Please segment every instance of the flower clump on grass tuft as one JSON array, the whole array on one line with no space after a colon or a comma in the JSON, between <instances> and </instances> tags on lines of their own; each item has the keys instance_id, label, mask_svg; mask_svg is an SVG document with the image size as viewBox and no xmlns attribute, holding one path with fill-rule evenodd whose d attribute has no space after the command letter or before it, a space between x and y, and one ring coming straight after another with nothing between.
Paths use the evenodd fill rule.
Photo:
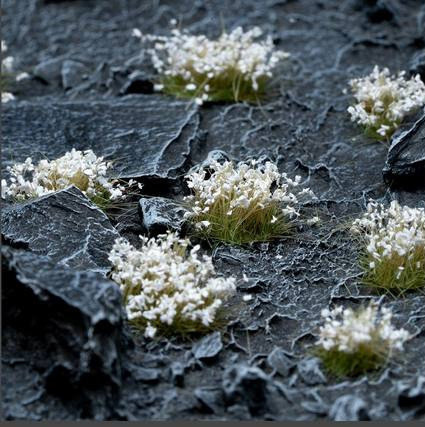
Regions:
<instances>
[{"instance_id":1,"label":"flower clump on grass tuft","mask_svg":"<svg viewBox=\"0 0 425 427\"><path fill-rule=\"evenodd\" d=\"M419 74L406 80L404 70L397 75L391 75L387 67L381 70L376 65L371 74L362 78L352 79L349 83L357 103L348 108L352 121L356 122L364 127L367 135L378 140L388 140L403 121L406 116L414 112L425 104L425 85L421 80Z\"/></svg>"},{"instance_id":2,"label":"flower clump on grass tuft","mask_svg":"<svg viewBox=\"0 0 425 427\"><path fill-rule=\"evenodd\" d=\"M125 188L115 180L108 180L106 176L107 170L112 163L104 161L102 157L97 157L92 150L80 151L73 149L59 158L51 161L44 159L34 166L31 158L27 158L25 162L15 164L7 169L10 174L10 183L2 179L2 198L11 198L18 201L39 197L65 188L71 185L76 186L96 204L102 208L108 207L110 203L122 197Z\"/></svg>"},{"instance_id":3,"label":"flower clump on grass tuft","mask_svg":"<svg viewBox=\"0 0 425 427\"><path fill-rule=\"evenodd\" d=\"M411 208L407 206L401 206L394 200L388 208L381 204L374 202L368 203L367 212L360 218L354 221L352 231L361 235L364 239L365 249L361 260L361 264L364 270L363 283L371 287L382 289L400 295L410 290L415 290L425 286L425 210L421 208Z\"/></svg>"},{"instance_id":4,"label":"flower clump on grass tuft","mask_svg":"<svg viewBox=\"0 0 425 427\"><path fill-rule=\"evenodd\" d=\"M196 103L200 105L207 101L250 102L255 102L264 97L266 90L266 84L272 76L272 71L281 60L288 57L288 53L275 50L272 39L268 37L265 41L254 41L262 35L261 29L256 27L246 32L240 27L236 27L231 33L224 32L217 40L210 40L205 35L194 36L174 28L169 37L150 35L143 35L139 30L135 29L132 34L141 38L143 42L154 42L154 48L147 51L151 56L153 65L161 78L155 89L180 98L194 99Z\"/></svg>"},{"instance_id":5,"label":"flower clump on grass tuft","mask_svg":"<svg viewBox=\"0 0 425 427\"><path fill-rule=\"evenodd\" d=\"M153 337L157 335L179 335L184 336L195 333L204 333L214 329L217 325L224 301L235 293L235 278L216 277L211 257L198 255L199 245L195 246L189 250L189 240L180 238L174 233L170 233L149 239L141 236L142 247L137 249L121 238L115 242L109 257L113 265L112 278L120 285L128 318L136 326L142 329L146 337Z\"/></svg>"},{"instance_id":6,"label":"flower clump on grass tuft","mask_svg":"<svg viewBox=\"0 0 425 427\"><path fill-rule=\"evenodd\" d=\"M296 176L293 181L284 173L279 173L276 165L270 162L262 164L254 160L249 164L243 162L236 165L229 161L222 163L213 161L209 167L208 177L206 169L195 171L186 176L187 183L193 194L185 198L189 210L185 216L195 225L195 229L200 235L208 240L221 241L237 244L243 244L261 241L266 241L289 234L293 227L295 218L300 215L299 210L301 200L308 197L315 197L309 188L298 189L302 177Z\"/></svg>"},{"instance_id":7,"label":"flower clump on grass tuft","mask_svg":"<svg viewBox=\"0 0 425 427\"><path fill-rule=\"evenodd\" d=\"M405 329L395 329L391 322L393 313L387 308L379 308L377 303L372 303L365 307L355 310L339 306L330 311L326 309L321 312L324 319L324 324L320 329L320 335L316 347L317 354L321 359L326 370L332 375L340 377L356 376L381 367L397 352L401 351L405 342L410 338L410 334Z\"/></svg>"}]
</instances>

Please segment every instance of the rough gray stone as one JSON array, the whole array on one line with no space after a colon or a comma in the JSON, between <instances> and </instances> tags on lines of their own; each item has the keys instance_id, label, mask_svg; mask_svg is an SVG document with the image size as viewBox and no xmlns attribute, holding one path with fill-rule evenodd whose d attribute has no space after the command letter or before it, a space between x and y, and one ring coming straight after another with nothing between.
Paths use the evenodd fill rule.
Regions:
<instances>
[{"instance_id":1,"label":"rough gray stone","mask_svg":"<svg viewBox=\"0 0 425 427\"><path fill-rule=\"evenodd\" d=\"M25 251L3 246L2 255L4 320L2 326L8 341L13 340L13 347L4 348L3 361L12 364L20 358L42 375L47 392L59 398L74 398L78 395L82 404L91 406L94 412L100 411L104 419L121 385L123 347L132 348L122 329L123 315L120 290L116 284L93 272L79 272L59 266L52 259ZM25 339L26 343L20 352L14 351ZM16 365L17 378L20 378L21 364ZM39 401L43 395L34 396L34 401ZM52 353L55 357L50 359Z\"/></svg>"},{"instance_id":2,"label":"rough gray stone","mask_svg":"<svg viewBox=\"0 0 425 427\"><path fill-rule=\"evenodd\" d=\"M144 228L149 236L153 236L164 233L168 230L175 231L180 231L184 225L185 222L183 216L186 211L181 204L174 202L173 200L161 197L142 197L139 202L139 213Z\"/></svg>"},{"instance_id":3,"label":"rough gray stone","mask_svg":"<svg viewBox=\"0 0 425 427\"><path fill-rule=\"evenodd\" d=\"M65 89L69 89L75 87L83 81L86 76L85 74L88 72L87 67L82 63L78 61L72 60L65 60L62 65L61 72L62 84Z\"/></svg>"},{"instance_id":4,"label":"rough gray stone","mask_svg":"<svg viewBox=\"0 0 425 427\"><path fill-rule=\"evenodd\" d=\"M193 345L192 350L193 355L194 354L195 358L202 360L203 359L210 359L216 357L223 348L223 345L220 332L215 332L201 339Z\"/></svg>"},{"instance_id":5,"label":"rough gray stone","mask_svg":"<svg viewBox=\"0 0 425 427\"><path fill-rule=\"evenodd\" d=\"M154 93L154 87L151 76L148 75L143 72L139 71L135 71L131 73L127 80L121 89L120 92L121 95L134 94L150 94Z\"/></svg>"},{"instance_id":6,"label":"rough gray stone","mask_svg":"<svg viewBox=\"0 0 425 427\"><path fill-rule=\"evenodd\" d=\"M329 414L330 418L335 421L365 421L370 419L367 411L367 407L365 401L359 397L354 395L345 395L338 398L334 403L330 409Z\"/></svg>"},{"instance_id":7,"label":"rough gray stone","mask_svg":"<svg viewBox=\"0 0 425 427\"><path fill-rule=\"evenodd\" d=\"M400 388L398 399L398 404L400 408L404 411L413 411L417 416L425 414L425 377L420 375L413 383L409 385L404 384Z\"/></svg>"},{"instance_id":8,"label":"rough gray stone","mask_svg":"<svg viewBox=\"0 0 425 427\"><path fill-rule=\"evenodd\" d=\"M385 167L383 171L385 179L390 183L399 184L404 186L419 187L425 188L425 112L410 126L407 126L394 137L390 146Z\"/></svg>"},{"instance_id":9,"label":"rough gray stone","mask_svg":"<svg viewBox=\"0 0 425 427\"><path fill-rule=\"evenodd\" d=\"M53 58L45 60L34 67L33 74L34 76L40 78L47 83L52 84L59 84L61 74L62 66L64 58L60 57L58 58Z\"/></svg>"},{"instance_id":10,"label":"rough gray stone","mask_svg":"<svg viewBox=\"0 0 425 427\"><path fill-rule=\"evenodd\" d=\"M6 104L2 108L3 168L18 161L24 161L28 156L28 147L31 146L31 154L34 161L44 158L57 158L73 148L81 150L91 149L99 156L104 156L113 162L112 176L124 178L175 178L179 170L185 163L198 129L198 117L196 108L186 102L166 100L162 97L142 95L124 101L44 104L41 110L37 104L25 103Z\"/></svg>"},{"instance_id":11,"label":"rough gray stone","mask_svg":"<svg viewBox=\"0 0 425 427\"><path fill-rule=\"evenodd\" d=\"M267 401L267 386L269 383L269 378L261 369L244 365L237 365L227 368L223 374L222 384L226 399L229 404L239 403L241 402L247 405L251 413L257 415L266 412L268 408Z\"/></svg>"},{"instance_id":12,"label":"rough gray stone","mask_svg":"<svg viewBox=\"0 0 425 427\"><path fill-rule=\"evenodd\" d=\"M419 74L424 82L425 78L425 48L424 50L417 52L411 59L409 63L409 69L410 73L414 75Z\"/></svg>"},{"instance_id":13,"label":"rough gray stone","mask_svg":"<svg viewBox=\"0 0 425 427\"><path fill-rule=\"evenodd\" d=\"M108 256L110 250L115 240L119 236L104 213L87 199L80 190L75 187L68 188L33 200L8 206L2 210L2 234L4 239L15 247L23 247L37 254L45 256L60 266L64 266L83 271L95 271L106 273L110 267Z\"/></svg>"},{"instance_id":14,"label":"rough gray stone","mask_svg":"<svg viewBox=\"0 0 425 427\"><path fill-rule=\"evenodd\" d=\"M309 385L313 385L322 384L326 382L326 377L323 373L320 367L320 360L317 358L306 358L299 362L297 366L299 374L302 379L305 383Z\"/></svg>"},{"instance_id":15,"label":"rough gray stone","mask_svg":"<svg viewBox=\"0 0 425 427\"><path fill-rule=\"evenodd\" d=\"M267 357L267 362L269 366L282 376L284 377L288 376L291 370L295 366L295 362L289 358L281 348L276 347Z\"/></svg>"}]
</instances>

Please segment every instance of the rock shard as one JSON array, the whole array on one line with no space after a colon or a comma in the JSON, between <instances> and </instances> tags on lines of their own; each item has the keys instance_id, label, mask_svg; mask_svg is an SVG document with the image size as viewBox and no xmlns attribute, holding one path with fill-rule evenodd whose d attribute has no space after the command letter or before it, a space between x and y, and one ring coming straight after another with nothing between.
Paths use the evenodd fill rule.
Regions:
<instances>
[{"instance_id":1,"label":"rock shard","mask_svg":"<svg viewBox=\"0 0 425 427\"><path fill-rule=\"evenodd\" d=\"M190 152L192 142L197 138L199 119L196 107L187 102L170 100L156 95L135 95L107 102L81 102L45 103L41 109L38 103L23 102L11 103L4 106L2 111L3 167L25 160L29 155L28 146L34 162L43 158L54 159L73 149L81 150L92 149L96 155L104 157L113 162L111 176L123 178L146 178L175 179L180 169L185 163Z\"/></svg>"},{"instance_id":2,"label":"rock shard","mask_svg":"<svg viewBox=\"0 0 425 427\"><path fill-rule=\"evenodd\" d=\"M13 246L27 249L37 254L47 257L59 266L71 268L82 271L95 271L105 274L109 269L108 254L115 240L119 235L109 221L105 213L91 203L80 190L72 186L66 189L46 195L40 198L5 207L2 212L2 237Z\"/></svg>"},{"instance_id":3,"label":"rock shard","mask_svg":"<svg viewBox=\"0 0 425 427\"><path fill-rule=\"evenodd\" d=\"M389 149L386 164L383 171L384 179L389 183L398 184L415 187L425 187L425 111L423 111L417 120L410 127L396 134Z\"/></svg>"}]
</instances>

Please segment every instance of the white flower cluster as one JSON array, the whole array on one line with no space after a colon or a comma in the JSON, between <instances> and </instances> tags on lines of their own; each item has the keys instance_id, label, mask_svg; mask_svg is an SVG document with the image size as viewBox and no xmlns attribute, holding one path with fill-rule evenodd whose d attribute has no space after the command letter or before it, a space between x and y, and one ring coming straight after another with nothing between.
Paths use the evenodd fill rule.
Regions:
<instances>
[{"instance_id":1,"label":"white flower cluster","mask_svg":"<svg viewBox=\"0 0 425 427\"><path fill-rule=\"evenodd\" d=\"M2 198L10 197L19 200L37 197L74 185L89 197L93 197L107 194L109 200L120 198L123 194L124 187L106 179L106 173L111 164L103 160L103 157L97 157L92 150L80 151L73 149L60 158L50 161L45 159L34 165L31 158L27 158L24 163L19 163L7 168L10 175L10 183L3 179L1 184L2 190Z\"/></svg>"},{"instance_id":2,"label":"white flower cluster","mask_svg":"<svg viewBox=\"0 0 425 427\"><path fill-rule=\"evenodd\" d=\"M207 179L207 170L195 171L186 176L188 187L192 189L194 194L185 198L193 209L185 214L187 218L194 217L208 213L212 206L222 203L228 206L226 214L230 216L238 209L248 211L266 208L277 203L281 204L281 215L291 218L299 216L299 206L301 199L305 196L314 196L310 189L306 188L296 192L296 188L300 185L301 177L297 175L293 181L286 173L281 174L275 164L267 161L263 166L253 159L250 165L241 162L235 166L232 162L227 161L221 164L215 160L209 167L213 173ZM206 228L210 225L200 223L199 227ZM275 222L279 218L273 217L270 222Z\"/></svg>"},{"instance_id":3,"label":"white flower cluster","mask_svg":"<svg viewBox=\"0 0 425 427\"><path fill-rule=\"evenodd\" d=\"M198 244L189 250L189 240L180 238L173 232L150 239L141 236L142 245L141 249L137 249L121 238L116 240L109 257L113 265L112 279L119 284L124 297L128 319L141 321L145 325L145 336L153 337L161 326L173 326L177 331L179 324L186 323L200 324L208 327L214 322L217 311L226 299L235 293L235 279L216 277L211 258L205 255L200 258L197 253L200 248Z\"/></svg>"},{"instance_id":4,"label":"white flower cluster","mask_svg":"<svg viewBox=\"0 0 425 427\"><path fill-rule=\"evenodd\" d=\"M418 74L407 81L404 70L397 75L391 75L387 67L381 70L376 65L371 74L363 78L352 79L349 84L358 103L348 108L352 121L364 126L377 132L381 137L389 137L399 125L407 115L413 112L425 104L425 86Z\"/></svg>"},{"instance_id":5,"label":"white flower cluster","mask_svg":"<svg viewBox=\"0 0 425 427\"><path fill-rule=\"evenodd\" d=\"M242 27L237 27L230 33L225 32L216 40L210 40L205 35L195 36L176 29L171 30L172 35L168 37L149 35L144 35L137 29L133 30L133 35L140 37L142 41L155 42L154 49L148 50L155 68L159 74L168 77L180 77L186 82L186 90L192 92L195 97L195 102L200 105L209 100L210 82L229 73L237 73L245 81L250 81L253 90L257 91L259 87L258 79L272 77L272 71L279 61L289 56L288 52L276 51L270 36L264 41L258 42L254 41L262 35L262 31L258 26L244 33ZM161 84L156 89L161 90Z\"/></svg>"},{"instance_id":6,"label":"white flower cluster","mask_svg":"<svg viewBox=\"0 0 425 427\"><path fill-rule=\"evenodd\" d=\"M13 66L14 58L11 56L7 56L3 58L3 56L7 51L7 47L6 43L2 40L1 41L1 52L2 56L1 67L1 74L13 72ZM2 89L1 94L1 102L4 103L8 102L16 98L14 96L13 94L9 92L4 92Z\"/></svg>"},{"instance_id":7,"label":"white flower cluster","mask_svg":"<svg viewBox=\"0 0 425 427\"><path fill-rule=\"evenodd\" d=\"M425 248L425 210L422 208L411 208L407 206L400 206L397 201L392 201L388 208L381 204L374 202L369 202L367 206L367 210L362 217L353 222L352 231L359 234L364 234L366 238L366 250L374 260L370 262L369 268L374 269L378 263L390 259L395 262L399 262L398 271L398 276L405 269L406 265L413 257L418 248ZM425 269L425 259L414 261L418 264L414 266L417 269Z\"/></svg>"},{"instance_id":8,"label":"white flower cluster","mask_svg":"<svg viewBox=\"0 0 425 427\"><path fill-rule=\"evenodd\" d=\"M327 351L334 350L347 353L354 354L363 346L369 347L373 350L382 349L391 354L392 350L403 350L403 345L410 337L409 332L403 329L395 329L391 323L392 317L391 310L385 307L380 309L376 303L372 303L368 306L356 311L350 308L344 309L341 305L332 310L324 309L321 314L324 319L324 324L320 329L319 339L317 343L322 348Z\"/></svg>"}]
</instances>

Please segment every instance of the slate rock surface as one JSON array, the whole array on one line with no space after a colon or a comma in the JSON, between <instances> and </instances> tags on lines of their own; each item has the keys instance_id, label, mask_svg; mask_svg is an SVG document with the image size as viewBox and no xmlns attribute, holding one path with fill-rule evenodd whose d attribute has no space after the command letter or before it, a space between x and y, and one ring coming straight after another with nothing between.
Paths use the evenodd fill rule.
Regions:
<instances>
[{"instance_id":1,"label":"slate rock surface","mask_svg":"<svg viewBox=\"0 0 425 427\"><path fill-rule=\"evenodd\" d=\"M86 405L92 416L110 416L110 409L122 381L122 358L126 348L131 348L131 342L123 330L123 314L120 291L116 284L93 272L80 272L60 266L52 259L34 253L3 246L2 252L3 270L2 302L3 306L3 366L6 372L16 376L12 385L13 377L7 376L3 387L17 386L25 372L25 364L38 373L44 372L38 381L56 399L77 399L81 405L80 412ZM4 400L5 418L12 417L18 401L12 402L10 393ZM24 406L33 403L29 396L27 402L20 401ZM36 391L36 400L40 397Z\"/></svg>"},{"instance_id":2,"label":"slate rock surface","mask_svg":"<svg viewBox=\"0 0 425 427\"><path fill-rule=\"evenodd\" d=\"M413 207L425 206L425 188L409 189L411 161L420 158L420 145L411 145L419 131L395 151L390 182L382 179L389 146L368 140L346 112L352 96L343 92L351 78L370 74L375 64L396 71L420 72L424 46L425 6L422 0L305 0L141 2L137 0L60 1L6 0L2 1L2 33L18 70L33 73L37 65L39 77L14 82L11 89L18 99L2 106L3 178L8 178L4 168L17 160L53 158L73 148L90 149L114 162L111 177L138 178L145 185L132 207L107 223L91 205L75 194L30 202L38 208L23 208L25 221L7 222L5 243L12 246L3 257L7 293L3 292L2 369L2 417L15 420L75 419L124 420L316 420L323 419L424 420L423 391L425 340L425 296L414 292L401 300L385 297L383 302L394 312L394 322L412 333L401 358L378 372L354 379L328 378L311 354L321 323L320 310L339 304L355 308L379 297L361 285L357 245L345 230L348 223L363 212L369 198L388 204L393 199ZM138 234L146 234L137 209L139 197L162 197L175 202L185 194L183 177L192 167L207 166L211 159L239 161L262 157L272 160L291 177L299 175L318 197L305 213L321 217L320 226L301 228L295 238L244 247L220 246L202 249L212 257L219 275L233 275L237 280L237 294L229 305L230 322L219 338L188 341L173 338L149 340L118 318L119 297L113 284L105 278L110 238L118 233L138 245ZM216 38L224 29L260 27L279 47L292 55L276 70L267 98L260 105L234 104L211 104L200 107L149 90L156 80L146 51L137 38L131 37L132 28L159 35L168 34L170 19L178 17L182 29ZM96 255L76 257L75 264L62 261L85 247L80 245L91 234L97 242ZM86 225L88 216L93 214L108 238L75 223L67 229L64 206L70 207L66 215ZM85 65L87 77L80 81L80 73L67 73L70 83L63 84L63 63L73 60ZM33 211L37 222L32 231L29 225ZM45 245L38 240L44 231L49 238ZM5 215L21 208L5 206ZM406 120L407 130L415 123ZM38 225L51 223L50 229ZM250 293L250 301L241 298Z\"/></svg>"},{"instance_id":3,"label":"slate rock surface","mask_svg":"<svg viewBox=\"0 0 425 427\"><path fill-rule=\"evenodd\" d=\"M108 254L115 240L120 236L113 227L104 212L91 203L80 190L73 186L63 190L39 198L8 206L2 210L2 236L10 245L27 249L37 254L45 256L60 266L67 267L82 271L94 271L105 273L110 269Z\"/></svg>"},{"instance_id":4,"label":"slate rock surface","mask_svg":"<svg viewBox=\"0 0 425 427\"><path fill-rule=\"evenodd\" d=\"M114 161L112 176L122 178L133 177L175 178L178 170L182 167L186 160L196 136L198 125L197 109L185 102L165 99L155 96L141 95L136 99L129 99L125 102L118 100L107 102L73 103L47 103L40 109L39 105L31 103L14 103L4 105L2 113L3 157L3 167L19 161L24 161L30 154L35 162L43 158L57 158L73 148L81 150L91 149L98 155ZM31 146L31 154L27 151Z\"/></svg>"},{"instance_id":5,"label":"slate rock surface","mask_svg":"<svg viewBox=\"0 0 425 427\"><path fill-rule=\"evenodd\" d=\"M180 231L184 225L185 222L184 217L186 210L182 205L169 199L161 197L142 197L139 202L139 209L140 219L148 235L153 236L160 234L164 234L167 230L174 231Z\"/></svg>"},{"instance_id":6,"label":"slate rock surface","mask_svg":"<svg viewBox=\"0 0 425 427\"><path fill-rule=\"evenodd\" d=\"M388 153L386 165L384 169L384 177L389 181L398 184L400 181L405 183L407 182L414 187L420 187L425 188L425 110L411 126L405 126L393 139Z\"/></svg>"}]
</instances>

